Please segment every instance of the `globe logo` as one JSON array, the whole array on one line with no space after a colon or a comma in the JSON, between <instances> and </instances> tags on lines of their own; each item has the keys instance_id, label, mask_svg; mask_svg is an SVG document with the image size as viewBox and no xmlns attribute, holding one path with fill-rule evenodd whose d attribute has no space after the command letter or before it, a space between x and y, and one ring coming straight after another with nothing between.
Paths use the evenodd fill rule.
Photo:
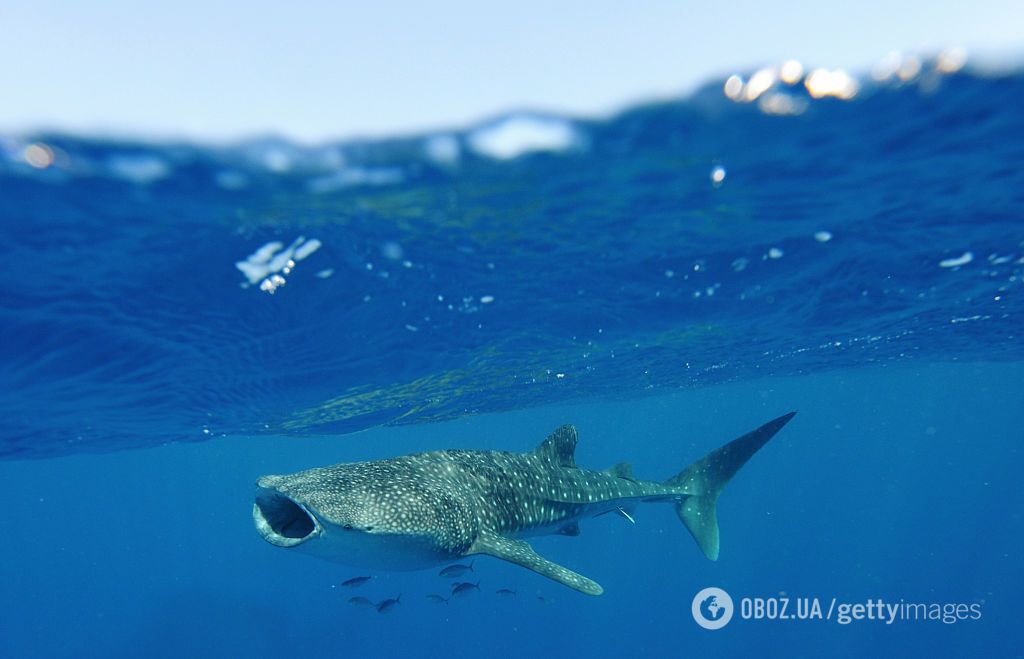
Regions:
<instances>
[{"instance_id":1,"label":"globe logo","mask_svg":"<svg viewBox=\"0 0 1024 659\"><path fill-rule=\"evenodd\" d=\"M731 620L734 610L732 599L727 592L720 588L714 587L708 587L698 592L693 599L691 609L693 617L697 624L706 629L713 630L721 629Z\"/></svg>"}]
</instances>

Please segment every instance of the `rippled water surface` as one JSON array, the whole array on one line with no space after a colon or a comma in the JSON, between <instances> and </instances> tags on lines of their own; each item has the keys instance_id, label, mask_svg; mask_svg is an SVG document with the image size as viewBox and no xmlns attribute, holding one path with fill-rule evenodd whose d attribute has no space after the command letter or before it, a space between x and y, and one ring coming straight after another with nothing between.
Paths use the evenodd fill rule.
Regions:
<instances>
[{"instance_id":1,"label":"rippled water surface","mask_svg":"<svg viewBox=\"0 0 1024 659\"><path fill-rule=\"evenodd\" d=\"M759 376L810 373L880 362L1014 360L1024 357L1020 331L1024 261L1024 123L1017 108L1024 78L945 74L928 68L911 82L861 83L853 98L813 97L808 84L777 82L754 103L731 101L717 82L681 101L636 107L599 122L518 113L453 133L305 148L269 139L221 149L184 144L144 144L41 135L0 140L0 253L6 266L2 300L2 455L23 457L106 450L245 433L336 434L386 424L408 424L568 400L622 398Z\"/></svg>"}]
</instances>

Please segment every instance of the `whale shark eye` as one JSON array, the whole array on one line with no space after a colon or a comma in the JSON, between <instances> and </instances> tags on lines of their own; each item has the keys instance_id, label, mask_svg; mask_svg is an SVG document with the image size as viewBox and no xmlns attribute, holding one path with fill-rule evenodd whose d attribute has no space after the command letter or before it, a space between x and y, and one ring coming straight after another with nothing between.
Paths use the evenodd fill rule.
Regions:
<instances>
[{"instance_id":1,"label":"whale shark eye","mask_svg":"<svg viewBox=\"0 0 1024 659\"><path fill-rule=\"evenodd\" d=\"M351 524L345 524L343 527L344 530L352 530L352 528L353 528Z\"/></svg>"}]
</instances>

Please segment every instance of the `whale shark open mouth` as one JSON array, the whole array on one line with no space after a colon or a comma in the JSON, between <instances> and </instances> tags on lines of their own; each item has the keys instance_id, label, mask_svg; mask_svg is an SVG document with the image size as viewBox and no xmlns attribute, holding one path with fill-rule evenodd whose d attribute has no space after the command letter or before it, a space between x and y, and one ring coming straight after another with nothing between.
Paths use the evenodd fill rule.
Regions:
<instances>
[{"instance_id":1,"label":"whale shark open mouth","mask_svg":"<svg viewBox=\"0 0 1024 659\"><path fill-rule=\"evenodd\" d=\"M282 547L292 547L307 541L318 533L319 525L315 518L300 504L276 490L261 488L256 494L253 510L253 517L257 530L267 542Z\"/></svg>"}]
</instances>

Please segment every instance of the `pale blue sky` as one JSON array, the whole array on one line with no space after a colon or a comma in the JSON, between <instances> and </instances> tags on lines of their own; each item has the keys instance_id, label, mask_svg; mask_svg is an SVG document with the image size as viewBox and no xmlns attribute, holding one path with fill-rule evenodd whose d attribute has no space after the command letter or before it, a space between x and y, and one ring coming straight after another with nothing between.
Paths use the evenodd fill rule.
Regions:
<instances>
[{"instance_id":1,"label":"pale blue sky","mask_svg":"<svg viewBox=\"0 0 1024 659\"><path fill-rule=\"evenodd\" d=\"M229 139L271 132L306 141L411 132L466 124L506 109L528 107L588 115L600 114L637 100L680 94L713 76L794 57L810 65L866 70L889 51L961 45L971 53L1016 54L1024 43L1024 3L1020 0L973 0L969 2L875 0L772 3L750 1L625 3L621 1L488 3L468 0L438 0L423 3L314 1L289 3L261 1L179 0L172 2L1 0L0 17L0 132L41 126L117 134Z\"/></svg>"}]
</instances>

